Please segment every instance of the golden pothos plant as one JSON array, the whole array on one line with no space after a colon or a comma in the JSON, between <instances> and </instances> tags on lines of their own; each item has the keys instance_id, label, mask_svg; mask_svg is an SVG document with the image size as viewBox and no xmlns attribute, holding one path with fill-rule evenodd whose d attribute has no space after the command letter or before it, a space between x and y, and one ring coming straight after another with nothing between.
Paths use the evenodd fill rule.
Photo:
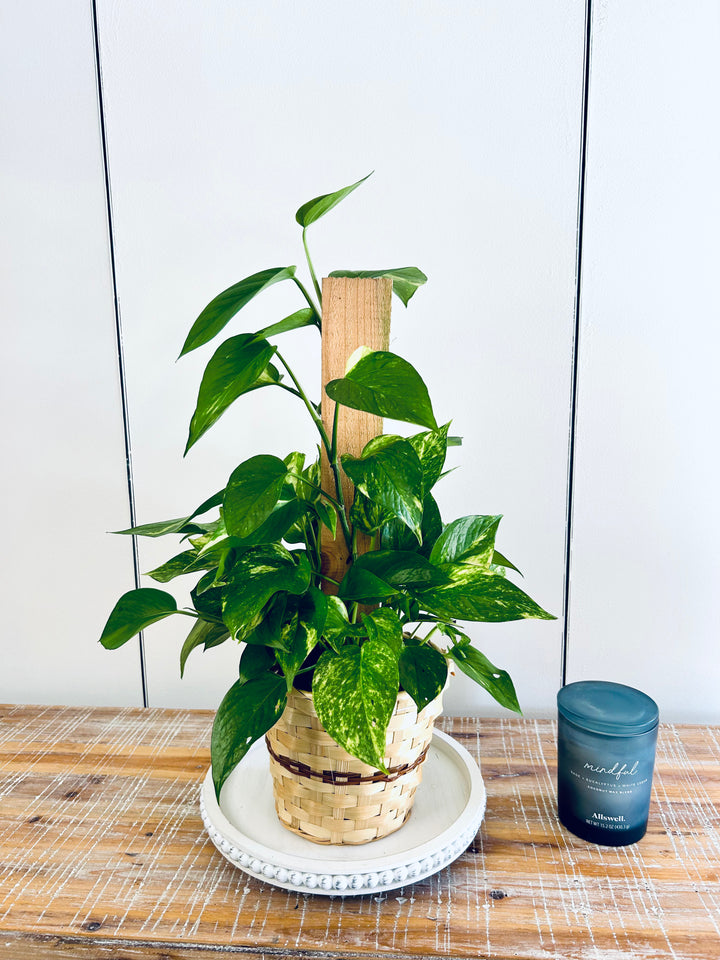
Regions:
<instances>
[{"instance_id":1,"label":"golden pothos plant","mask_svg":"<svg viewBox=\"0 0 720 960\"><path fill-rule=\"evenodd\" d=\"M461 625L463 621L499 622L528 618L554 619L506 575L518 569L495 548L500 516L471 514L444 524L432 491L443 475L450 424L438 425L426 385L412 365L392 352L361 349L350 359L344 376L327 384L325 393L336 403L332 432L325 431L320 403L312 401L277 344L285 332L312 325L322 334L322 294L308 249L306 230L368 178L347 187L306 202L297 212L312 289L301 283L294 266L270 268L243 279L213 299L194 322L181 351L181 357L213 340L250 300L277 282L294 282L305 302L295 313L258 331L239 333L222 342L206 365L190 425L186 453L234 402L250 391L267 388L286 390L305 406L333 471L333 490L321 489L319 459L294 450L283 459L263 452L243 461L232 472L225 487L182 518L134 527L120 533L151 537L179 535L184 549L147 575L161 584L180 576L200 575L190 590L190 604L180 610L169 592L145 587L123 594L111 613L100 638L105 648L116 649L153 623L178 614L194 621L180 652L181 674L190 653L200 646L206 651L230 639L242 645L238 674L217 710L210 744L216 793L252 744L279 720L292 685L312 690L316 710L325 728L349 753L382 771L387 726L400 689L407 691L420 711L444 689L450 660L509 710L520 711L512 680L473 646ZM368 443L359 457L338 454L336 426L346 407L414 425L420 431L407 436L381 434ZM351 559L346 573L329 596L320 553L321 527L343 535ZM406 304L427 277L414 266L395 270L332 272L330 276L392 277L394 293ZM353 503L344 503L341 473L353 481ZM361 555L356 547L359 530L371 538L371 549Z\"/></svg>"}]
</instances>

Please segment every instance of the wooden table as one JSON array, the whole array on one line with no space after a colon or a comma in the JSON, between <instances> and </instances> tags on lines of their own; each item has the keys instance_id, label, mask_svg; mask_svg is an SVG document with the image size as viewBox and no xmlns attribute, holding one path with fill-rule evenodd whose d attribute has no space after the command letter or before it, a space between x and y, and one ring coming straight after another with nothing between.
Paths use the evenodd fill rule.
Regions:
<instances>
[{"instance_id":1,"label":"wooden table","mask_svg":"<svg viewBox=\"0 0 720 960\"><path fill-rule=\"evenodd\" d=\"M35 707L0 707L0 958L84 958L176 960L242 954L250 960L289 957L315 958L440 957L485 958L682 958L720 958L720 728L664 725L660 735L649 832L639 844L624 848L595 847L576 838L560 827L555 814L555 741L552 721L447 719L440 724L480 759L489 797L486 819L472 846L455 864L423 882L381 895L346 899L288 893L253 880L224 860L205 836L198 811L198 786L207 768L211 712L203 711Z\"/></svg>"}]
</instances>

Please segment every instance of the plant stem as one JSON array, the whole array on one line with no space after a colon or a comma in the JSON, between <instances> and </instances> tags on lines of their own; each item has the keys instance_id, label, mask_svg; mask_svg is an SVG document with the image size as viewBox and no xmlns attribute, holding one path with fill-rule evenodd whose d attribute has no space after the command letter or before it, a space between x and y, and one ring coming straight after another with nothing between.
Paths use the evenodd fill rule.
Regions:
<instances>
[{"instance_id":1,"label":"plant stem","mask_svg":"<svg viewBox=\"0 0 720 960\"><path fill-rule=\"evenodd\" d=\"M285 387L292 392L296 392L296 394L304 403L321 437L322 442L329 457L331 457L331 444L323 425L322 420L317 411L314 404L310 401L296 377L294 373L278 350L274 354L285 369L295 385L296 391L292 391L291 388Z\"/></svg>"},{"instance_id":2,"label":"plant stem","mask_svg":"<svg viewBox=\"0 0 720 960\"><path fill-rule=\"evenodd\" d=\"M352 533L348 522L338 463L337 452L333 450L331 442L324 427L322 420L315 407L308 398L294 373L278 350L274 354L287 372L294 384L298 395L305 405L319 433L333 472L338 502L341 507L339 511L339 516L348 552L354 557Z\"/></svg>"},{"instance_id":3,"label":"plant stem","mask_svg":"<svg viewBox=\"0 0 720 960\"><path fill-rule=\"evenodd\" d=\"M340 582L318 571L318 576L322 579L327 581L339 587L340 586Z\"/></svg>"},{"instance_id":4,"label":"plant stem","mask_svg":"<svg viewBox=\"0 0 720 960\"><path fill-rule=\"evenodd\" d=\"M340 502L329 494L319 486L310 481L306 478L292 473L288 473L287 476L297 480L317 491L326 499L339 509L341 508Z\"/></svg>"},{"instance_id":5,"label":"plant stem","mask_svg":"<svg viewBox=\"0 0 720 960\"><path fill-rule=\"evenodd\" d=\"M292 278L300 290L315 315L315 323L319 330L321 328L321 313L319 307L313 300L309 293L301 281L296 277Z\"/></svg>"},{"instance_id":6,"label":"plant stem","mask_svg":"<svg viewBox=\"0 0 720 960\"><path fill-rule=\"evenodd\" d=\"M302 240L305 253L306 259L317 296L319 301L322 302L322 293L315 272L310 255L306 237L306 228L303 228L302 235Z\"/></svg>"},{"instance_id":7,"label":"plant stem","mask_svg":"<svg viewBox=\"0 0 720 960\"><path fill-rule=\"evenodd\" d=\"M353 533L351 530L347 517L346 508L337 458L330 458L330 464L333 474L338 500L340 505L338 513L346 544L349 553L354 557Z\"/></svg>"},{"instance_id":8,"label":"plant stem","mask_svg":"<svg viewBox=\"0 0 720 960\"><path fill-rule=\"evenodd\" d=\"M304 517L302 525L308 551L312 550L313 555L316 567L315 574L321 576L320 572L322 561L320 546L320 539L318 534L317 536L312 521L308 517Z\"/></svg>"},{"instance_id":9,"label":"plant stem","mask_svg":"<svg viewBox=\"0 0 720 960\"><path fill-rule=\"evenodd\" d=\"M274 385L283 389L290 393L294 396L302 398L298 391L281 382L274 384Z\"/></svg>"},{"instance_id":10,"label":"plant stem","mask_svg":"<svg viewBox=\"0 0 720 960\"><path fill-rule=\"evenodd\" d=\"M339 417L339 411L340 405L336 402L333 416L332 437L331 443L332 459L336 459L337 455L337 440Z\"/></svg>"}]
</instances>

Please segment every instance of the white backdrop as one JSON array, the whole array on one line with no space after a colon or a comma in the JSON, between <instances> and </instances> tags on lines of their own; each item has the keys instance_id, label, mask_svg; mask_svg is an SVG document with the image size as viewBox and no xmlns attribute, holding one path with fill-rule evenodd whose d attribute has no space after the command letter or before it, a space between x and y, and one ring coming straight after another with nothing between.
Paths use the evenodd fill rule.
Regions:
<instances>
[{"instance_id":1,"label":"white backdrop","mask_svg":"<svg viewBox=\"0 0 720 960\"><path fill-rule=\"evenodd\" d=\"M595 676L649 688L668 716L693 721L720 720L720 614L715 600L720 571L720 504L717 491L720 472L717 419L720 406L717 367L720 313L717 298L720 143L718 124L720 6L713 0L695 0L687 5L602 3L595 21L590 100L579 394L568 680Z\"/></svg>"},{"instance_id":2,"label":"white backdrop","mask_svg":"<svg viewBox=\"0 0 720 960\"><path fill-rule=\"evenodd\" d=\"M261 268L303 262L294 211L303 201L377 171L359 191L309 231L317 270L418 265L430 278L406 310L395 300L392 346L424 374L438 414L465 440L438 498L446 520L468 512L504 513L498 547L520 565L529 593L561 619L470 628L490 659L511 671L526 714L551 716L561 676L567 492L585 11L569 0L476 3L314 4L269 3L131 4L98 0L99 37L138 521L180 516L223 485L234 466L252 453L312 449L314 438L291 397L266 391L243 398L183 461L181 454L208 348L174 363L190 324L212 295ZM635 683L658 697L665 718L718 718L711 544L720 526L703 437L712 437L714 378L698 376L717 341L717 311L708 291L716 241L711 230L717 134L701 127L718 71L700 56L718 37L709 2L690 17L668 2L628 13L614 0L596 8L591 88L569 657L570 679L596 675ZM3 146L4 238L12 268L2 290L11 346L1 356L8 457L3 471L10 537L3 565L6 659L0 699L48 702L138 702L138 651L99 652L96 639L115 598L133 581L128 543L103 532L127 525L127 499L90 3L74 0L60 13L48 0L14 14L5 42L3 95L16 133ZM185 627L170 620L146 631L149 698L153 705L214 706L234 678L238 652L229 645L192 657L180 682L177 656ZM270 323L300 305L282 284L246 308L230 328L233 333ZM450 713L499 713L487 695L460 679L447 699ZM318 383L317 342L307 330L286 341L303 378ZM141 568L150 569L169 555L167 542L141 541ZM681 686L666 681L668 664L685 678ZM667 118L681 126L681 142L667 132Z\"/></svg>"}]
</instances>

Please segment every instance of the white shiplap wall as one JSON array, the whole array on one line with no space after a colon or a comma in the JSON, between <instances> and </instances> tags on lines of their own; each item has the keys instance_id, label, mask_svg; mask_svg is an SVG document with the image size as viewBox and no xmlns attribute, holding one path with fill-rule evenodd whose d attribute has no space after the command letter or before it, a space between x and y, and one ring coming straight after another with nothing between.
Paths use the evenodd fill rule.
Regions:
<instances>
[{"instance_id":1,"label":"white shiplap wall","mask_svg":"<svg viewBox=\"0 0 720 960\"><path fill-rule=\"evenodd\" d=\"M499 546L522 567L528 591L549 609L562 614L584 24L583 5L562 0L545 3L368 3L359 8L321 0L311 16L290 2L192 5L98 1L99 29L138 520L180 515L223 484L234 465L253 453L312 447L314 436L290 398L267 391L242 399L183 461L181 455L202 369L212 347L174 364L187 329L206 301L229 284L265 266L303 261L293 213L300 202L376 170L375 177L310 232L317 270L418 264L431 279L407 309L394 306L393 348L416 364L428 381L438 414L466 439L439 497L445 518L472 512L504 512ZM710 230L717 207L717 137L702 124L718 80L712 56L718 13L708 1L681 11L668 1L626 9L616 0L595 4L575 477L569 679L602 674L655 692L667 716L719 719L711 592L717 523L712 436L714 326L710 286L716 247ZM0 678L0 700L138 703L140 678L136 644L114 655L97 650L96 636L116 596L133 585L129 543L103 532L127 524L128 511L90 3L74 0L60 9L47 1L14 11L2 34L5 111L11 129L0 154L8 275L1 295L10 344L2 354L9 545L3 565L5 670ZM550 715L561 676L561 620L472 628L485 653L512 672L526 713ZM146 631L150 699L152 704L214 706L233 678L237 654L229 645L193 658L181 683L177 663L183 625L168 621ZM231 333L261 325L297 307L291 288L276 287L241 314ZM318 382L317 343L305 330L285 340L302 378ZM498 713L490 700L461 678L448 699L450 713ZM141 568L148 570L168 556L167 543L141 541ZM39 554L48 573L29 577Z\"/></svg>"},{"instance_id":2,"label":"white shiplap wall","mask_svg":"<svg viewBox=\"0 0 720 960\"><path fill-rule=\"evenodd\" d=\"M657 699L665 720L720 721L720 617L715 598L720 575L720 503L717 492L720 463L717 422L720 400L717 369L720 321L717 296L720 144L716 104L720 83L720 6L711 0L679 5L670 2L625 4L605 1L598 4L594 25L590 99L582 309L579 345L579 390L570 631L569 678L615 679L643 688Z\"/></svg>"},{"instance_id":3,"label":"white shiplap wall","mask_svg":"<svg viewBox=\"0 0 720 960\"><path fill-rule=\"evenodd\" d=\"M130 542L108 536L106 530L127 525L128 507L101 147L96 97L93 35L90 4L40 1L4 10L0 39L0 113L4 121L0 151L1 291L3 334L0 356L0 406L3 424L1 485L3 510L2 593L2 669L0 673L0 701L141 704L137 644L132 644L112 661L96 640L118 592L133 587Z\"/></svg>"}]
</instances>

